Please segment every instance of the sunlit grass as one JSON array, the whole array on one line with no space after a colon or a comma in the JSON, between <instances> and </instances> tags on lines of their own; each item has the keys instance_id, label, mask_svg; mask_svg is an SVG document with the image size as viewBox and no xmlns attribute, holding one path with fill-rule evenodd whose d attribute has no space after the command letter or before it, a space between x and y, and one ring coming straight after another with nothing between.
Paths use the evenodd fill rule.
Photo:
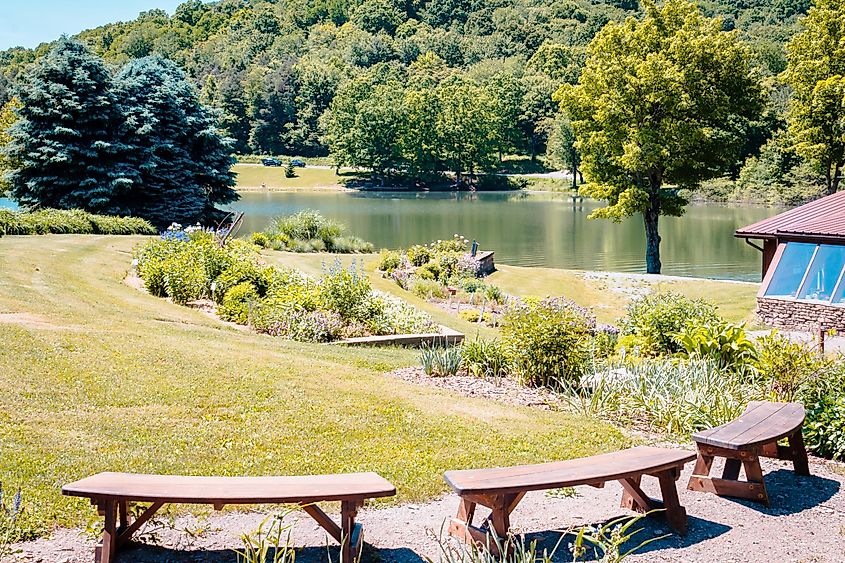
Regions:
<instances>
[{"instance_id":1,"label":"sunlit grass","mask_svg":"<svg viewBox=\"0 0 845 563\"><path fill-rule=\"evenodd\" d=\"M385 375L384 371L417 363L416 351L397 349L349 349L336 346L297 343L231 328L203 313L141 293L122 282L138 237L48 236L41 237L6 237L0 240L0 420L0 479L7 487L23 486L30 528L44 533L50 524L81 525L94 514L89 503L60 496L60 485L102 470L225 475L297 474L367 470L376 470L398 486L397 502L428 499L444 491L443 470L575 457L618 448L627 442L617 430L591 419L510 406L413 385ZM326 257L308 257L313 270Z\"/></svg>"},{"instance_id":2,"label":"sunlit grass","mask_svg":"<svg viewBox=\"0 0 845 563\"><path fill-rule=\"evenodd\" d=\"M236 184L237 189L258 189L264 184L267 189L296 189L338 187L345 176L336 174L334 168L318 168L310 167L294 169L296 176L292 178L285 178L285 167L267 167L259 165L245 165L241 164L233 167L237 175Z\"/></svg>"}]
</instances>

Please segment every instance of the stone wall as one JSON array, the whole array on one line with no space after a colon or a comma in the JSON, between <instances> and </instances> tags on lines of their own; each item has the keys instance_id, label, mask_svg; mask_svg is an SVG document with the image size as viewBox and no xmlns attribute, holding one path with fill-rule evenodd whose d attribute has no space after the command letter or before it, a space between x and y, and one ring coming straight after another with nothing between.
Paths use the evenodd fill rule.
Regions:
<instances>
[{"instance_id":1,"label":"stone wall","mask_svg":"<svg viewBox=\"0 0 845 563\"><path fill-rule=\"evenodd\" d=\"M763 323L769 326L791 330L812 331L820 328L845 330L845 307L818 304L809 302L767 298L757 298L757 314Z\"/></svg>"}]
</instances>

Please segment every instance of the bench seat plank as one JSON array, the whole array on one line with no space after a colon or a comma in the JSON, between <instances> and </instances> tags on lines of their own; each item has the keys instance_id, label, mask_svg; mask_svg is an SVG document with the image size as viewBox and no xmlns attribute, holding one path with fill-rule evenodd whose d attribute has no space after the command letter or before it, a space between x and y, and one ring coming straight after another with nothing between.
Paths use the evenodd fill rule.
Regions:
<instances>
[{"instance_id":1,"label":"bench seat plank","mask_svg":"<svg viewBox=\"0 0 845 563\"><path fill-rule=\"evenodd\" d=\"M135 502L149 502L164 501L168 503L191 504L300 504L324 501L342 501L393 496L397 493L395 487L376 473L356 473L332 475L239 477L156 475L104 472L64 486L62 490L64 495L103 499L117 499Z\"/></svg>"},{"instance_id":2,"label":"bench seat plank","mask_svg":"<svg viewBox=\"0 0 845 563\"><path fill-rule=\"evenodd\" d=\"M678 466L695 459L696 453L679 450L643 446L621 451L564 461L500 468L458 470L445 472L445 479L455 491L462 494L509 493L582 485L594 484L623 479L632 475L658 473Z\"/></svg>"},{"instance_id":3,"label":"bench seat plank","mask_svg":"<svg viewBox=\"0 0 845 563\"><path fill-rule=\"evenodd\" d=\"M736 450L758 446L779 440L792 434L803 425L805 414L804 406L799 403L777 403L762 401L754 401L749 403L747 409L739 418L717 427L693 434L693 438L696 443Z\"/></svg>"}]
</instances>

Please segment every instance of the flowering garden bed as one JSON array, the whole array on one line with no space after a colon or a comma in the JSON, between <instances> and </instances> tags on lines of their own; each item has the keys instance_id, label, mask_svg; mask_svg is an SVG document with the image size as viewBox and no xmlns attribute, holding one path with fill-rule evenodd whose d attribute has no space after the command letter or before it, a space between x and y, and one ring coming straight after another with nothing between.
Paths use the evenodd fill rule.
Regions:
<instances>
[{"instance_id":1,"label":"flowering garden bed","mask_svg":"<svg viewBox=\"0 0 845 563\"><path fill-rule=\"evenodd\" d=\"M338 261L325 268L318 280L297 270L270 266L263 263L255 245L239 240L223 242L214 233L197 228L182 229L175 225L159 239L137 249L135 262L138 274L149 293L183 305L196 300L211 299L216 305L216 313L223 320L249 326L260 332L306 342L329 342L349 338L407 334L439 334L440 328L428 316L397 297L372 289L362 266L356 263L345 269Z\"/></svg>"}]
</instances>

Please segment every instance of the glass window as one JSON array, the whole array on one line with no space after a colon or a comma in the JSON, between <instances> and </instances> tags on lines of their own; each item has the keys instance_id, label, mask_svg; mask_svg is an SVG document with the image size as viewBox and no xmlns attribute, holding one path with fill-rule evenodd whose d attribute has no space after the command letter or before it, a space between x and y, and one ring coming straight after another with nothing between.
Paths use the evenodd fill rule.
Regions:
<instances>
[{"instance_id":1,"label":"glass window","mask_svg":"<svg viewBox=\"0 0 845 563\"><path fill-rule=\"evenodd\" d=\"M767 296L794 297L798 294L800 286L817 246L813 244L801 243L788 243L785 247L765 294Z\"/></svg>"},{"instance_id":2,"label":"glass window","mask_svg":"<svg viewBox=\"0 0 845 563\"><path fill-rule=\"evenodd\" d=\"M845 246L825 245L820 245L806 276L806 280L798 296L799 299L830 302L845 263Z\"/></svg>"}]
</instances>

